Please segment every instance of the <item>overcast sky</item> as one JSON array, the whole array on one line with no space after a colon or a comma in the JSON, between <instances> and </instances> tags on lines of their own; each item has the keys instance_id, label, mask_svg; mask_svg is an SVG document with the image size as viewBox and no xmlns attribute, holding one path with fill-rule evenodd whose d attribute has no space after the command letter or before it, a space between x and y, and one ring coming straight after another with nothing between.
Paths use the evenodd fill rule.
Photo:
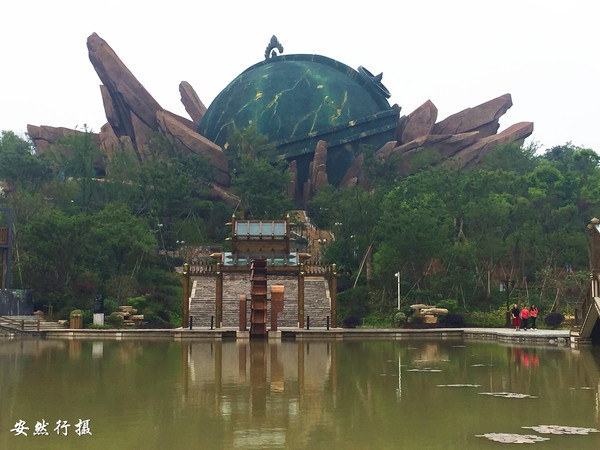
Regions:
<instances>
[{"instance_id":1,"label":"overcast sky","mask_svg":"<svg viewBox=\"0 0 600 450\"><path fill-rule=\"evenodd\" d=\"M275 1L91 0L83 1L57 0L8 0L0 5L0 52L3 63L0 72L0 130L12 130L24 136L27 124L83 129L84 124L96 133L106 121L99 89L100 81L89 60L86 39L94 32L104 39L163 108L187 117L178 92L179 82L188 80L206 106L231 81L247 67L264 59L264 51L273 33L284 46L284 53L314 53L329 56L356 69L361 64L374 74L383 73L383 82L392 95L389 102L399 104L406 115L429 99L438 107L438 120L506 93L512 94L513 106L500 120L501 130L519 121L534 121L534 133L528 141L538 142L542 150L568 142L600 152L600 66L597 0L436 0L356 1L304 0L300 2Z\"/></svg>"}]
</instances>

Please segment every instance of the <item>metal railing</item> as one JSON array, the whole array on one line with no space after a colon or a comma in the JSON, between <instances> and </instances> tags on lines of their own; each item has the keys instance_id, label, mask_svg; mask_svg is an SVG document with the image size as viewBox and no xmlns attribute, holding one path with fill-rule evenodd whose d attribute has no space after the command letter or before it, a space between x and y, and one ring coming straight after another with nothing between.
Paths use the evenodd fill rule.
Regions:
<instances>
[{"instance_id":1,"label":"metal railing","mask_svg":"<svg viewBox=\"0 0 600 450\"><path fill-rule=\"evenodd\" d=\"M268 266L267 268L269 272L304 271L305 276L331 275L335 273L334 266L332 265L325 265L312 262L308 262L298 266ZM201 262L188 265L189 267L188 272L190 276L208 276L217 274L219 271L224 272L246 272L250 270L250 266L228 266L220 265L213 263L207 263Z\"/></svg>"}]
</instances>

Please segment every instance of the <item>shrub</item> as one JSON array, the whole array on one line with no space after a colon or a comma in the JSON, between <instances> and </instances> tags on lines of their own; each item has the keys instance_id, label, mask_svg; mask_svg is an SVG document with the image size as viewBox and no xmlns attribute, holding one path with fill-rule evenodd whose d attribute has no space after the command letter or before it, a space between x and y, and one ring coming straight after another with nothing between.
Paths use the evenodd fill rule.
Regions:
<instances>
[{"instance_id":1,"label":"shrub","mask_svg":"<svg viewBox=\"0 0 600 450\"><path fill-rule=\"evenodd\" d=\"M71 313L75 308L71 306L67 306L62 308L61 308L58 313L58 319L61 320L66 320L70 319L70 315Z\"/></svg>"},{"instance_id":2,"label":"shrub","mask_svg":"<svg viewBox=\"0 0 600 450\"><path fill-rule=\"evenodd\" d=\"M112 298L105 298L104 301L104 313L106 317L114 312L116 312L120 311L119 305L118 304L116 300Z\"/></svg>"},{"instance_id":3,"label":"shrub","mask_svg":"<svg viewBox=\"0 0 600 450\"><path fill-rule=\"evenodd\" d=\"M355 288L348 289L338 294L338 314L342 317L356 316L360 318L365 317L368 313L367 300L368 302L368 289L364 286L358 286Z\"/></svg>"},{"instance_id":4,"label":"shrub","mask_svg":"<svg viewBox=\"0 0 600 450\"><path fill-rule=\"evenodd\" d=\"M95 329L108 329L112 328L111 326L106 324L102 325L96 324L91 323L86 326L86 328Z\"/></svg>"},{"instance_id":5,"label":"shrub","mask_svg":"<svg viewBox=\"0 0 600 450\"><path fill-rule=\"evenodd\" d=\"M352 315L351 316L347 316L343 321L343 327L346 328L356 328L361 322L361 320L358 316Z\"/></svg>"},{"instance_id":6,"label":"shrub","mask_svg":"<svg viewBox=\"0 0 600 450\"><path fill-rule=\"evenodd\" d=\"M368 314L365 318L362 319L362 326L369 328L389 328L393 326L393 317L389 316L383 317L373 312Z\"/></svg>"},{"instance_id":7,"label":"shrub","mask_svg":"<svg viewBox=\"0 0 600 450\"><path fill-rule=\"evenodd\" d=\"M552 312L552 313L547 314L544 319L544 323L548 326L552 328L556 328L564 321L565 317L560 313L556 312Z\"/></svg>"},{"instance_id":8,"label":"shrub","mask_svg":"<svg viewBox=\"0 0 600 450\"><path fill-rule=\"evenodd\" d=\"M148 297L146 295L142 295L142 296L132 298L128 298L126 301L127 304L130 305L136 309L140 312L144 310L149 307Z\"/></svg>"},{"instance_id":9,"label":"shrub","mask_svg":"<svg viewBox=\"0 0 600 450\"><path fill-rule=\"evenodd\" d=\"M449 313L456 313L458 310L458 303L456 300L450 299L445 300L438 301L435 306L438 308L442 308L447 309Z\"/></svg>"},{"instance_id":10,"label":"shrub","mask_svg":"<svg viewBox=\"0 0 600 450\"><path fill-rule=\"evenodd\" d=\"M468 314L466 318L467 322L473 326L478 327L504 327L506 322L506 309L500 308L490 312L474 311Z\"/></svg>"},{"instance_id":11,"label":"shrub","mask_svg":"<svg viewBox=\"0 0 600 450\"><path fill-rule=\"evenodd\" d=\"M124 319L123 320L123 316L117 313L111 313L108 317L104 318L107 325L109 325L114 328L122 328Z\"/></svg>"},{"instance_id":12,"label":"shrub","mask_svg":"<svg viewBox=\"0 0 600 450\"><path fill-rule=\"evenodd\" d=\"M166 322L170 322L170 316L168 312L164 310L160 310L156 312L156 314L162 321Z\"/></svg>"},{"instance_id":13,"label":"shrub","mask_svg":"<svg viewBox=\"0 0 600 450\"><path fill-rule=\"evenodd\" d=\"M394 314L393 318L393 322L396 327L401 327L405 325L407 321L407 317L405 316L407 315L400 311Z\"/></svg>"},{"instance_id":14,"label":"shrub","mask_svg":"<svg viewBox=\"0 0 600 450\"><path fill-rule=\"evenodd\" d=\"M454 313L450 313L439 319L439 325L446 327L452 327L461 328L465 327L465 319L463 315Z\"/></svg>"},{"instance_id":15,"label":"shrub","mask_svg":"<svg viewBox=\"0 0 600 450\"><path fill-rule=\"evenodd\" d=\"M92 310L85 310L82 315L83 323L84 326L87 325L91 324L93 321L93 314Z\"/></svg>"}]
</instances>

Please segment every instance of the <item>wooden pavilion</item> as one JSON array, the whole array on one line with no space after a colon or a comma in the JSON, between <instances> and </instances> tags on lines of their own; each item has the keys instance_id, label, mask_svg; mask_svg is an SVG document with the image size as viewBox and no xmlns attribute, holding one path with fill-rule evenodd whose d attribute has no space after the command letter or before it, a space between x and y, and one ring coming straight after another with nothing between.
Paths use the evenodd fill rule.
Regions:
<instances>
[{"instance_id":1,"label":"wooden pavilion","mask_svg":"<svg viewBox=\"0 0 600 450\"><path fill-rule=\"evenodd\" d=\"M290 215L284 220L244 220L233 217L230 223L232 248L230 252L212 253L215 262L184 265L183 320L184 326L192 322L197 326L208 326L207 316L211 318L210 325L218 328L244 325L245 319L240 317L240 296L251 297L251 275L254 261L264 261L267 281L285 287L283 316L279 325L303 328L308 325L310 319L313 325L337 327L337 274L335 265L324 265L308 263L309 254L295 251L292 245Z\"/></svg>"}]
</instances>

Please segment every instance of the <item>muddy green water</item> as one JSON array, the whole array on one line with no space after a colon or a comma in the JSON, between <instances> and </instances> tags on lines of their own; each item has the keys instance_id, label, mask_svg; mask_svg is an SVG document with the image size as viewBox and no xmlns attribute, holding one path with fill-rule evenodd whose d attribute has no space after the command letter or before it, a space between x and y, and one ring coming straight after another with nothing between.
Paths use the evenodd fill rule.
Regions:
<instances>
[{"instance_id":1,"label":"muddy green water","mask_svg":"<svg viewBox=\"0 0 600 450\"><path fill-rule=\"evenodd\" d=\"M308 449L469 448L499 448L508 446L477 436L489 433L533 434L550 440L536 443L534 448L600 448L600 432L586 435L545 435L523 427L553 425L600 429L600 354L596 348L576 350L558 347L524 347L464 340L430 341L249 342L97 341L27 340L0 340L0 449L39 448L133 449L288 448ZM48 435L34 433L37 424L45 424ZM17 435L18 421L27 435ZM86 422L91 434L78 435L76 431L84 432ZM57 421L66 426L54 431Z\"/></svg>"}]
</instances>

